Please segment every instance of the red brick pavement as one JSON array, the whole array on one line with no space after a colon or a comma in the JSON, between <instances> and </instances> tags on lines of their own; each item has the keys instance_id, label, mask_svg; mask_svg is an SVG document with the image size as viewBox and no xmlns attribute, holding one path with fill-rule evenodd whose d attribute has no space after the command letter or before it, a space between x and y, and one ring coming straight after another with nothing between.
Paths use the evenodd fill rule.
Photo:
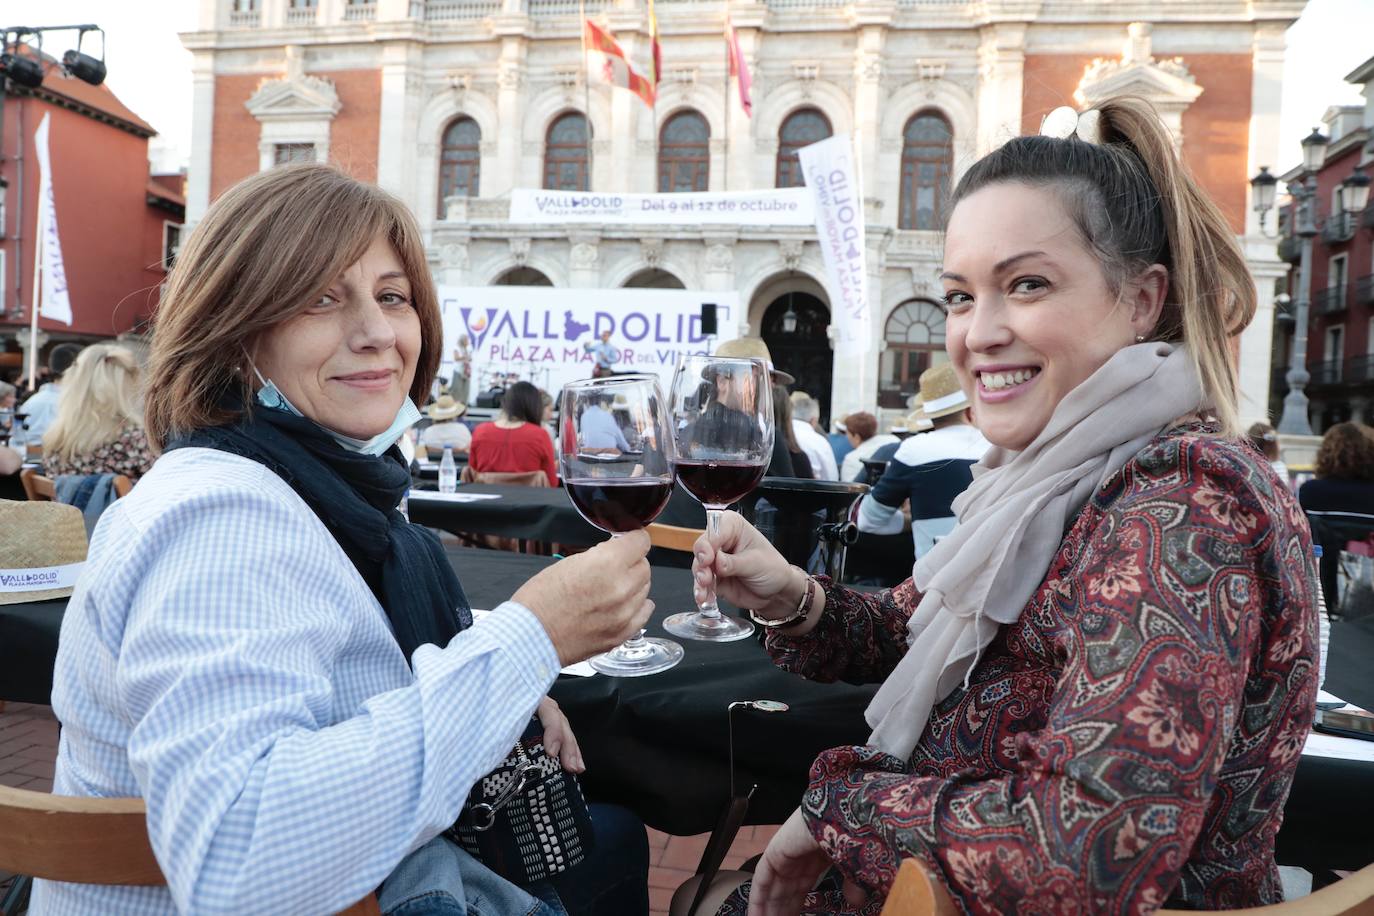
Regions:
<instances>
[{"instance_id":1,"label":"red brick pavement","mask_svg":"<svg viewBox=\"0 0 1374 916\"><path fill-rule=\"evenodd\" d=\"M10 703L0 713L0 784L44 792L51 791L58 736L57 724L49 707ZM674 890L694 873L706 842L706 835L675 837L650 829L649 834L650 856L649 884L651 916L665 916ZM746 859L762 852L776 827L743 827L732 846L723 867L736 868ZM0 890L10 876L0 872Z\"/></svg>"}]
</instances>

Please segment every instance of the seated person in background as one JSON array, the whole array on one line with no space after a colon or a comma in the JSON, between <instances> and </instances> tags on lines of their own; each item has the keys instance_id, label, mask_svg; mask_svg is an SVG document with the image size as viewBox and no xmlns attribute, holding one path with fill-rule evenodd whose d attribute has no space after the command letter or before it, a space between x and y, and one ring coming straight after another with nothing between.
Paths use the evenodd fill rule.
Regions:
<instances>
[{"instance_id":1,"label":"seated person in background","mask_svg":"<svg viewBox=\"0 0 1374 916\"><path fill-rule=\"evenodd\" d=\"M425 408L425 412L433 422L419 433L419 442L428 458L439 460L446 445L451 447L455 453L467 453L472 437L472 432L461 418L467 412L467 404L446 394Z\"/></svg>"},{"instance_id":2,"label":"seated person in background","mask_svg":"<svg viewBox=\"0 0 1374 916\"><path fill-rule=\"evenodd\" d=\"M83 349L64 378L56 417L43 439L43 463L46 476L109 474L123 475L135 482L151 468L154 460L144 429L139 387L140 369L134 354L124 347L112 344L93 344Z\"/></svg>"},{"instance_id":3,"label":"seated person in background","mask_svg":"<svg viewBox=\"0 0 1374 916\"><path fill-rule=\"evenodd\" d=\"M801 476L796 471L792 457L794 452L790 443L781 433L781 428L776 421L778 414L777 398L780 394L786 398L786 386L795 384L795 378L790 374L775 367L766 343L760 336L745 336L721 342L713 355L725 358L743 358L761 360L766 367L773 386L772 395L774 400L775 430L772 456L764 476L775 477L792 477Z\"/></svg>"},{"instance_id":4,"label":"seated person in background","mask_svg":"<svg viewBox=\"0 0 1374 916\"><path fill-rule=\"evenodd\" d=\"M792 476L796 478L815 479L815 475L807 453L798 443L793 426L791 404L786 388L780 384L774 384L772 393L773 399L775 426L775 452L777 443L781 443L792 466Z\"/></svg>"},{"instance_id":5,"label":"seated person in background","mask_svg":"<svg viewBox=\"0 0 1374 916\"><path fill-rule=\"evenodd\" d=\"M631 447L610 409L613 400L610 395L603 395L597 401L585 407L582 417L582 440L584 449L591 452L620 453L631 451Z\"/></svg>"},{"instance_id":6,"label":"seated person in background","mask_svg":"<svg viewBox=\"0 0 1374 916\"><path fill-rule=\"evenodd\" d=\"M920 379L924 411L933 425L932 431L907 438L898 446L881 479L861 501L858 522L861 531L891 535L900 531L903 519L898 510L904 501L910 500L911 525L916 557L922 557L934 547L936 541L950 532L957 522L951 502L972 483L972 467L991 445L970 422L970 401L961 388L953 366L948 363L925 370Z\"/></svg>"},{"instance_id":7,"label":"seated person in background","mask_svg":"<svg viewBox=\"0 0 1374 916\"><path fill-rule=\"evenodd\" d=\"M550 437L542 426L543 406L538 388L529 382L521 381L511 386L502 399L500 413L494 421L479 424L473 432L469 448L469 466L473 472L516 472L545 471L549 486L558 486L557 463Z\"/></svg>"},{"instance_id":8,"label":"seated person in background","mask_svg":"<svg viewBox=\"0 0 1374 916\"><path fill-rule=\"evenodd\" d=\"M897 437L890 434L878 434L878 420L873 414L866 412L858 412L849 415L843 420L849 442L852 448L843 458L840 470L840 479L845 482L866 482L866 472L862 462L884 445L900 443Z\"/></svg>"},{"instance_id":9,"label":"seated person in background","mask_svg":"<svg viewBox=\"0 0 1374 916\"><path fill-rule=\"evenodd\" d=\"M834 432L826 435L827 440L832 450L837 466L844 460L854 447L848 435L843 419L838 419L833 422ZM843 480L843 476L837 476L838 479ZM837 475L841 472L837 470Z\"/></svg>"},{"instance_id":10,"label":"seated person in background","mask_svg":"<svg viewBox=\"0 0 1374 916\"><path fill-rule=\"evenodd\" d=\"M1351 512L1374 515L1374 439L1369 428L1360 423L1345 422L1333 425L1323 435L1315 463L1315 478L1304 483L1298 491L1298 500L1304 510Z\"/></svg>"},{"instance_id":11,"label":"seated person in background","mask_svg":"<svg viewBox=\"0 0 1374 916\"><path fill-rule=\"evenodd\" d=\"M16 412L25 415L25 422L15 428L11 441L11 446L23 453L28 445L39 446L49 428L56 418L64 375L74 362L82 347L74 343L61 343L54 347L48 357L49 376L52 380L41 385L37 391L21 402Z\"/></svg>"},{"instance_id":12,"label":"seated person in background","mask_svg":"<svg viewBox=\"0 0 1374 916\"><path fill-rule=\"evenodd\" d=\"M722 912L765 914L879 914L902 859L915 856L952 895L960 912L1122 914L1257 907L1283 900L1274 842L1316 706L1317 578L1310 535L1293 496L1240 436L1233 341L1255 314L1256 289L1232 226L1182 167L1171 132L1146 102L1116 98L1081 116L1065 107L1045 119L1054 136L1015 138L968 168L950 197L943 261L945 346L990 448L959 504L959 525L917 563L913 578L890 590L868 595L798 570L734 512L694 546L696 584L774 624L764 642L777 665L817 681L883 682L865 716L874 730L865 745L830 748L813 763L799 808L770 840L751 881Z\"/></svg>"},{"instance_id":13,"label":"seated person in background","mask_svg":"<svg viewBox=\"0 0 1374 916\"><path fill-rule=\"evenodd\" d=\"M591 805L595 844L586 860L548 881L519 887L445 837L475 785L504 758L537 712L549 754L574 773L584 767L567 720L546 694L562 666L613 646L648 622L648 536L635 531L542 571L478 621L437 537L397 511L411 477L394 444L414 419L441 361L442 319L419 225L400 201L327 165L297 164L260 171L213 202L181 250L155 317L145 405L149 438L165 453L141 483L102 515L62 626L51 701L62 727L53 788L58 795L143 798L149 839L167 886L108 886L35 880L30 914L336 913L378 889L383 914L640 916L648 907L645 829L625 809Z\"/></svg>"},{"instance_id":14,"label":"seated person in background","mask_svg":"<svg viewBox=\"0 0 1374 916\"><path fill-rule=\"evenodd\" d=\"M1289 470L1285 462L1281 460L1277 433L1273 426L1265 422L1255 422L1247 431L1247 436L1251 444L1269 461L1271 466L1284 482L1291 486L1291 478Z\"/></svg>"},{"instance_id":15,"label":"seated person in background","mask_svg":"<svg viewBox=\"0 0 1374 916\"><path fill-rule=\"evenodd\" d=\"M833 481L838 480L838 468L834 453L818 425L819 403L805 392L795 391L790 396L792 411L792 429L799 447L805 452L815 479Z\"/></svg>"}]
</instances>

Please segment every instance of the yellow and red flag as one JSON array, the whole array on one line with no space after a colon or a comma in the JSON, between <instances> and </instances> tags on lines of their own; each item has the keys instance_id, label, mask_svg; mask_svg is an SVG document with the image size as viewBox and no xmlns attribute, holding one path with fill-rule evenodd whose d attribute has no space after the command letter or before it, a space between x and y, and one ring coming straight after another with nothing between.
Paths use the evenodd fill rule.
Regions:
<instances>
[{"instance_id":1,"label":"yellow and red flag","mask_svg":"<svg viewBox=\"0 0 1374 916\"><path fill-rule=\"evenodd\" d=\"M748 117L752 115L751 80L749 69L740 46L738 35L727 15L725 26L725 39L727 43L730 76L736 77L741 106Z\"/></svg>"},{"instance_id":2,"label":"yellow and red flag","mask_svg":"<svg viewBox=\"0 0 1374 916\"><path fill-rule=\"evenodd\" d=\"M585 46L588 53L588 67L593 72L597 72L612 85L632 91L647 105L652 108L655 100L655 86L651 81L635 70L619 45L610 35L588 20L585 23Z\"/></svg>"}]
</instances>

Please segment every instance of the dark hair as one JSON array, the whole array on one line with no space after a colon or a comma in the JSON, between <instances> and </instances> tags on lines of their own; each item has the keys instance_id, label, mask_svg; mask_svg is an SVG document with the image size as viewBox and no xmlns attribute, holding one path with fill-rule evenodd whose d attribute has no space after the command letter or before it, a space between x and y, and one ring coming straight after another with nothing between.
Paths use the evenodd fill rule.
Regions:
<instances>
[{"instance_id":1,"label":"dark hair","mask_svg":"<svg viewBox=\"0 0 1374 916\"><path fill-rule=\"evenodd\" d=\"M504 395L501 404L501 411L509 420L520 420L537 425L542 422L543 406L540 390L529 382L520 381L511 386Z\"/></svg>"},{"instance_id":2,"label":"dark hair","mask_svg":"<svg viewBox=\"0 0 1374 916\"><path fill-rule=\"evenodd\" d=\"M862 442L871 438L876 434L878 425L876 417L872 414L867 412L858 412L848 415L843 422L847 432L857 436Z\"/></svg>"},{"instance_id":3,"label":"dark hair","mask_svg":"<svg viewBox=\"0 0 1374 916\"><path fill-rule=\"evenodd\" d=\"M1053 187L1080 233L1100 261L1109 285L1115 292L1149 266L1160 263L1169 271L1169 282L1164 307L1151 338L1186 344L1198 370L1202 391L1226 435L1238 433L1235 363L1229 340L1247 326L1257 308L1255 287L1233 229L1181 163L1171 134L1148 101L1120 97L1098 105L1102 143L1038 136L1014 138L973 165L963 176L950 199L949 213L961 199L987 186L1004 182Z\"/></svg>"},{"instance_id":4,"label":"dark hair","mask_svg":"<svg viewBox=\"0 0 1374 916\"><path fill-rule=\"evenodd\" d=\"M1252 446L1270 461L1278 460L1280 456L1276 431L1273 426L1262 421L1251 424L1246 434Z\"/></svg>"},{"instance_id":5,"label":"dark hair","mask_svg":"<svg viewBox=\"0 0 1374 916\"><path fill-rule=\"evenodd\" d=\"M48 367L54 377L59 377L66 373L82 350L82 346L75 343L65 342L56 345L50 352L48 358Z\"/></svg>"},{"instance_id":6,"label":"dark hair","mask_svg":"<svg viewBox=\"0 0 1374 916\"><path fill-rule=\"evenodd\" d=\"M1374 437L1368 427L1356 422L1344 422L1332 426L1323 435L1316 459L1315 474L1317 478L1333 478L1355 480L1374 480Z\"/></svg>"},{"instance_id":7,"label":"dark hair","mask_svg":"<svg viewBox=\"0 0 1374 916\"><path fill-rule=\"evenodd\" d=\"M774 383L772 387L772 393L775 427L775 435L783 436L788 451L795 454L802 451L796 439L792 426L792 407L786 388L782 385Z\"/></svg>"}]
</instances>

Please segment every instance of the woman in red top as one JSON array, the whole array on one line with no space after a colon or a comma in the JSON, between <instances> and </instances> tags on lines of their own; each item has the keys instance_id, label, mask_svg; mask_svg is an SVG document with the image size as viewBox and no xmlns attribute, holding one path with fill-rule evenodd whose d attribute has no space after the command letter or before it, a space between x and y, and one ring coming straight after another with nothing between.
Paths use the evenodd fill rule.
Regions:
<instances>
[{"instance_id":1,"label":"woman in red top","mask_svg":"<svg viewBox=\"0 0 1374 916\"><path fill-rule=\"evenodd\" d=\"M515 472L544 471L550 486L558 486L556 463L551 439L541 425L543 409L539 388L527 382L517 382L506 393L501 404L501 414L492 422L481 424L474 430L469 451L469 465L474 472Z\"/></svg>"}]
</instances>

